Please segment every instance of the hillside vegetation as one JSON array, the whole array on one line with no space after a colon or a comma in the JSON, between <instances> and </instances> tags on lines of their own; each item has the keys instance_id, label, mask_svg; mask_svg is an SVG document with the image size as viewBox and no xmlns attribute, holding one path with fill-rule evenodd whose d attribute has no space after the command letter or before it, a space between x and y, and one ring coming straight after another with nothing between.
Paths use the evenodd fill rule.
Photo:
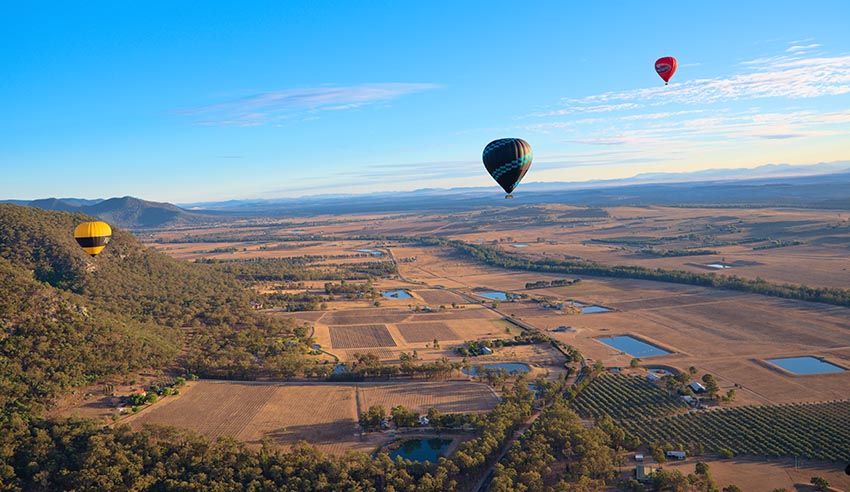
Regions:
<instances>
[{"instance_id":1,"label":"hillside vegetation","mask_svg":"<svg viewBox=\"0 0 850 492\"><path fill-rule=\"evenodd\" d=\"M0 353L4 357L0 369L0 414L39 415L60 393L111 374L122 374L145 368L166 368L177 364L183 337L181 327L202 327L203 335L196 338L180 363L191 359L199 372L216 369L250 359L259 341L292 331L288 322L258 316L250 308L250 294L235 278L208 265L183 263L142 245L130 234L114 228L112 241L100 256L92 258L76 245L72 232L77 223L90 219L82 215L0 204Z\"/></svg>"}]
</instances>

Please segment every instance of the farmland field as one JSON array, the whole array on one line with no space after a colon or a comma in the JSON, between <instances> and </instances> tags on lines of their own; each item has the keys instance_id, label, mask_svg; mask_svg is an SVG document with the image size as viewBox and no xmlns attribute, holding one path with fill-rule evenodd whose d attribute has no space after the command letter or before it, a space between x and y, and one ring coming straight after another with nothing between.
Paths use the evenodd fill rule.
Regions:
<instances>
[{"instance_id":1,"label":"farmland field","mask_svg":"<svg viewBox=\"0 0 850 492\"><path fill-rule=\"evenodd\" d=\"M436 339L440 341L451 340L459 340L460 338L446 323L436 322L412 322L398 324L397 326L402 336L407 343L413 343L430 342Z\"/></svg>"},{"instance_id":2,"label":"farmland field","mask_svg":"<svg viewBox=\"0 0 850 492\"><path fill-rule=\"evenodd\" d=\"M442 413L479 413L491 411L498 402L498 398L486 384L461 382L438 382L434 383L407 383L372 385L359 385L358 389L361 412L373 405L383 405L388 411L392 406L403 405L412 411L424 414L431 407L435 407Z\"/></svg>"},{"instance_id":3,"label":"farmland field","mask_svg":"<svg viewBox=\"0 0 850 492\"><path fill-rule=\"evenodd\" d=\"M850 449L846 446L850 439L850 426L846 425L850 417L850 400L823 403L729 408L709 412L689 413L653 419L627 420L622 423L628 431L638 435L643 442L667 442L686 445L698 443L715 452L723 448L731 450L734 454L766 456L770 457L795 456L837 462L847 462L850 458Z\"/></svg>"},{"instance_id":4,"label":"farmland field","mask_svg":"<svg viewBox=\"0 0 850 492\"><path fill-rule=\"evenodd\" d=\"M264 437L289 446L299 440L306 440L327 452L342 454L348 450L372 451L381 445L384 436L360 436L357 423L358 414L374 404L384 405L388 410L395 405L404 405L418 412L427 412L428 408L436 406L441 412L478 413L490 411L499 400L486 385L466 382L420 382L388 384L376 383L349 384L253 383L200 381L191 383L178 397L167 397L152 406L122 420L137 429L147 424L167 424L193 430L209 437L229 436L256 446Z\"/></svg>"},{"instance_id":5,"label":"farmland field","mask_svg":"<svg viewBox=\"0 0 850 492\"><path fill-rule=\"evenodd\" d=\"M410 310L390 309L347 309L349 310L334 311L328 312L320 318L321 323L329 325L379 324L396 323L406 320L411 314Z\"/></svg>"},{"instance_id":6,"label":"farmland field","mask_svg":"<svg viewBox=\"0 0 850 492\"><path fill-rule=\"evenodd\" d=\"M460 304L468 302L462 297L450 291L438 289L429 289L427 290L414 290L413 293L422 298L424 302L434 306L441 305L451 305L452 303L456 303Z\"/></svg>"},{"instance_id":7,"label":"farmland field","mask_svg":"<svg viewBox=\"0 0 850 492\"><path fill-rule=\"evenodd\" d=\"M396 344L385 325L348 325L346 326L329 326L332 347L336 349L362 348L373 347L394 347Z\"/></svg>"},{"instance_id":8,"label":"farmland field","mask_svg":"<svg viewBox=\"0 0 850 492\"><path fill-rule=\"evenodd\" d=\"M672 396L661 387L640 376L628 376L620 374L604 374L595 379L579 396L572 404L579 414L587 418L596 418L607 415L617 419L632 419L640 417L659 417L687 410L688 405L678 398Z\"/></svg>"}]
</instances>

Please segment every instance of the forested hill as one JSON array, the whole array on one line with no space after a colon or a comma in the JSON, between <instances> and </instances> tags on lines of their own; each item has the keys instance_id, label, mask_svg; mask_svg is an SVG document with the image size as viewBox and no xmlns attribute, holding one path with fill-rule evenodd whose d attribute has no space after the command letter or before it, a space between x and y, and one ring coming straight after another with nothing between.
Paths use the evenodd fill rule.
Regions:
<instances>
[{"instance_id":1,"label":"forested hill","mask_svg":"<svg viewBox=\"0 0 850 492\"><path fill-rule=\"evenodd\" d=\"M249 293L232 278L207 265L180 262L142 245L130 233L113 228L113 238L103 253L93 259L79 247L72 236L75 225L90 218L81 214L49 211L0 203L0 369L0 419L13 413L38 414L58 394L106 375L152 367L161 368L174 362L182 342L180 326L203 325L211 332L229 333L232 324L250 324L257 317L250 309Z\"/></svg>"},{"instance_id":2,"label":"forested hill","mask_svg":"<svg viewBox=\"0 0 850 492\"><path fill-rule=\"evenodd\" d=\"M23 205L46 210L84 213L117 226L130 229L139 229L191 224L207 224L215 221L216 217L208 213L191 212L170 203L154 202L127 196L98 200L90 200L67 198L51 198L28 201L17 200L4 202L19 205Z\"/></svg>"}]
</instances>

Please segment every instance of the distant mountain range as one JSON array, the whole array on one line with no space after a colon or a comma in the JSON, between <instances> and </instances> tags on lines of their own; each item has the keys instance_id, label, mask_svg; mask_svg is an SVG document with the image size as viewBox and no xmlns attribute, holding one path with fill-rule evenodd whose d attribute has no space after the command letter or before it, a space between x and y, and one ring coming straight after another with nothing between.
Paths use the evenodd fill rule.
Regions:
<instances>
[{"instance_id":1,"label":"distant mountain range","mask_svg":"<svg viewBox=\"0 0 850 492\"><path fill-rule=\"evenodd\" d=\"M752 169L713 169L683 173L650 173L624 179L577 182L524 182L516 192L513 202L506 202L497 186L442 189L424 189L402 192L383 192L355 195L334 194L294 198L235 200L186 204L181 206L194 211L215 211L248 215L305 215L347 212L352 213L431 211L446 211L525 204L562 203L580 206L607 206L631 204L733 204L843 207L850 204L850 160L812 165L769 164Z\"/></svg>"},{"instance_id":2,"label":"distant mountain range","mask_svg":"<svg viewBox=\"0 0 850 492\"><path fill-rule=\"evenodd\" d=\"M127 196L128 197L91 200L72 198L49 198L30 201L10 200L3 202L49 210L71 212L80 212L125 229L141 229L180 225L194 225L213 222L215 218L211 212L207 214L191 212L169 203L153 202Z\"/></svg>"},{"instance_id":3,"label":"distant mountain range","mask_svg":"<svg viewBox=\"0 0 850 492\"><path fill-rule=\"evenodd\" d=\"M499 206L518 206L531 204L560 203L581 206L652 205L773 206L793 206L850 209L850 160L805 166L782 164L771 164L752 169L714 169L685 173L650 173L624 179L571 183L525 183L516 191L514 201L506 202L496 187L440 189L424 189L407 192L385 192L357 195L321 195L298 198L235 200L177 205L147 201L131 197L90 200L74 198L51 198L31 201L9 200L5 202L51 210L81 212L129 230L208 224L230 217L275 216L279 217L350 213L407 213L421 211L438 211L447 212Z\"/></svg>"}]
</instances>

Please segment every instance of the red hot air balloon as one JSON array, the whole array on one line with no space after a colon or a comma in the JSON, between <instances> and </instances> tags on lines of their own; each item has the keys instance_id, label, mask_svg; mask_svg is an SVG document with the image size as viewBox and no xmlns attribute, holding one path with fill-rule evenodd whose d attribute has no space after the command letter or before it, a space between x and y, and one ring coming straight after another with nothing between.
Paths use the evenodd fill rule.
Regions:
<instances>
[{"instance_id":1,"label":"red hot air balloon","mask_svg":"<svg viewBox=\"0 0 850 492\"><path fill-rule=\"evenodd\" d=\"M663 57L658 59L655 63L655 69L659 76L664 80L666 85L675 72L677 68L677 62L676 58L672 57Z\"/></svg>"}]
</instances>

